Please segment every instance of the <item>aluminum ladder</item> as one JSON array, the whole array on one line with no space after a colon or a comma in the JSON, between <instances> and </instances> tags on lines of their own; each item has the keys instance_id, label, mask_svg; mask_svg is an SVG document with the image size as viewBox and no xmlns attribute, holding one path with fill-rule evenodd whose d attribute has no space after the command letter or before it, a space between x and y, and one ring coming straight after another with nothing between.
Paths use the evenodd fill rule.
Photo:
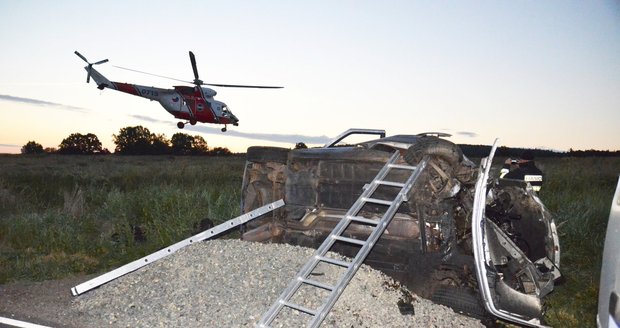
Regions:
<instances>
[{"instance_id":1,"label":"aluminum ladder","mask_svg":"<svg viewBox=\"0 0 620 328\"><path fill-rule=\"evenodd\" d=\"M306 327L318 327L327 315L386 228L396 213L402 202L407 201L409 192L426 166L428 158L424 158L415 166L396 164L401 154L397 150L369 184L365 185L362 193L310 259L305 264L269 309L265 312L256 326L261 328L269 327L286 307L309 315L311 318ZM290 301L303 285L306 288L319 288L327 291L329 295L324 299L322 305L315 309ZM346 268L335 284L324 283L310 278L311 275L317 275L313 271L320 263ZM330 258L327 254L338 240L343 243L361 247L352 261L346 261ZM367 240L355 239L342 235L350 224L363 224L371 227L371 232ZM358 214L366 204L382 205L381 208L388 208L379 220L364 217ZM406 170L411 172L405 182L386 181L391 170ZM394 189L391 194L399 192L393 200L385 200L372 197L379 188L386 188L381 186Z\"/></svg>"}]
</instances>

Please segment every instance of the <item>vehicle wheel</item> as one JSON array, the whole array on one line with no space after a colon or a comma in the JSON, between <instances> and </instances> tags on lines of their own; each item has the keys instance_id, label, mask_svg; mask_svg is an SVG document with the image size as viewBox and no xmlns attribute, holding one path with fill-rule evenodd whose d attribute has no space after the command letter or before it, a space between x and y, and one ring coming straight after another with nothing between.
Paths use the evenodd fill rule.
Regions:
<instances>
[{"instance_id":1,"label":"vehicle wheel","mask_svg":"<svg viewBox=\"0 0 620 328\"><path fill-rule=\"evenodd\" d=\"M197 121L195 120L190 120L190 124L192 125L196 125Z\"/></svg>"},{"instance_id":2,"label":"vehicle wheel","mask_svg":"<svg viewBox=\"0 0 620 328\"><path fill-rule=\"evenodd\" d=\"M450 307L456 312L464 314L481 320L486 319L490 316L489 315L480 301L477 292L471 288L465 287L447 287L441 286L432 295L431 300L436 303Z\"/></svg>"},{"instance_id":3,"label":"vehicle wheel","mask_svg":"<svg viewBox=\"0 0 620 328\"><path fill-rule=\"evenodd\" d=\"M274 162L284 164L286 164L288 156L290 149L275 147L270 147L254 146L248 148L246 157L248 162L262 162L260 163L269 162Z\"/></svg>"},{"instance_id":4,"label":"vehicle wheel","mask_svg":"<svg viewBox=\"0 0 620 328\"><path fill-rule=\"evenodd\" d=\"M177 126L179 129L183 129L185 125L183 122L179 122L178 121Z\"/></svg>"},{"instance_id":5,"label":"vehicle wheel","mask_svg":"<svg viewBox=\"0 0 620 328\"><path fill-rule=\"evenodd\" d=\"M415 144L409 147L404 157L405 161L412 165L417 165L424 155L429 155L441 158L449 164L454 166L462 161L463 157L463 153L459 147L451 142L437 137L421 137Z\"/></svg>"}]
</instances>

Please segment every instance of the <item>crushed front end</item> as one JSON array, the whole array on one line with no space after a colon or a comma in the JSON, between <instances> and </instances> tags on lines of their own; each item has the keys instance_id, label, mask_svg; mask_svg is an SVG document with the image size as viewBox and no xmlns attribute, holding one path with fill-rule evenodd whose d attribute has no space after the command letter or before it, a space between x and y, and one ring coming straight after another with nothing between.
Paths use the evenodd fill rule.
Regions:
<instances>
[{"instance_id":1,"label":"crushed front end","mask_svg":"<svg viewBox=\"0 0 620 328\"><path fill-rule=\"evenodd\" d=\"M484 159L479 169L475 191L472 221L472 237L479 293L487 311L498 318L530 326L542 326L543 298L553 290L555 281L560 277L560 249L557 231L553 218L537 196L530 185L521 181L488 178L495 146L489 157Z\"/></svg>"}]
</instances>

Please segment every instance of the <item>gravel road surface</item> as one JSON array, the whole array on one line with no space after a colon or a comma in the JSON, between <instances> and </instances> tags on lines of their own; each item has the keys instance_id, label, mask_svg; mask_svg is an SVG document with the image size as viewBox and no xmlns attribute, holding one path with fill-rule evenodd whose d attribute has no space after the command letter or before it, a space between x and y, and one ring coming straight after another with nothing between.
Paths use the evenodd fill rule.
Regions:
<instances>
[{"instance_id":1,"label":"gravel road surface","mask_svg":"<svg viewBox=\"0 0 620 328\"><path fill-rule=\"evenodd\" d=\"M236 240L212 240L188 246L167 257L78 297L71 297L69 288L91 278L86 276L81 282L70 279L59 282L32 283L28 285L15 284L0 286L0 316L64 327L253 327L315 250L291 245L253 243ZM455 313L450 309L413 295L384 274L363 265L352 280L323 323L321 327L483 327L479 321ZM277 327L304 327L310 316L289 310L280 315L272 326ZM299 292L297 302L317 306L324 295L317 295L318 288L307 288ZM327 282L341 274L334 265L315 268L313 279ZM54 302L46 307L45 302ZM67 290L56 290L61 286Z\"/></svg>"}]
</instances>

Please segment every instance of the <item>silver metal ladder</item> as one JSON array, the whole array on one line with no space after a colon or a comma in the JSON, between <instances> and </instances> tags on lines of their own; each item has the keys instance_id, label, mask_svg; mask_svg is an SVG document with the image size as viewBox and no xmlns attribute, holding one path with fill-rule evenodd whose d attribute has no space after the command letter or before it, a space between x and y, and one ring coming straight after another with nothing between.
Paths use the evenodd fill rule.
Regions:
<instances>
[{"instance_id":1,"label":"silver metal ladder","mask_svg":"<svg viewBox=\"0 0 620 328\"><path fill-rule=\"evenodd\" d=\"M257 325L259 327L269 327L286 307L309 315L312 319L308 322L307 327L318 327L327 315L386 228L396 213L402 202L407 201L409 192L424 169L428 160L425 156L417 166L396 164L401 155L396 151L372 181L364 187L364 191L328 236L310 259L297 274L273 304L263 315ZM317 288L326 290L329 294L318 308L312 309L300 304L293 303L292 299L302 286L306 288ZM317 266L322 263L347 269L345 270L334 285L309 278ZM330 258L327 254L337 241L361 247L357 254L351 262ZM367 240L355 239L343 236L348 226L352 224L363 224L371 227L372 231ZM383 205L382 208L388 207L383 216L378 220L364 217L358 214L366 204ZM391 201L372 197L380 186L385 186L399 190L397 196ZM391 170L406 170L411 172L405 182L386 181Z\"/></svg>"}]
</instances>

